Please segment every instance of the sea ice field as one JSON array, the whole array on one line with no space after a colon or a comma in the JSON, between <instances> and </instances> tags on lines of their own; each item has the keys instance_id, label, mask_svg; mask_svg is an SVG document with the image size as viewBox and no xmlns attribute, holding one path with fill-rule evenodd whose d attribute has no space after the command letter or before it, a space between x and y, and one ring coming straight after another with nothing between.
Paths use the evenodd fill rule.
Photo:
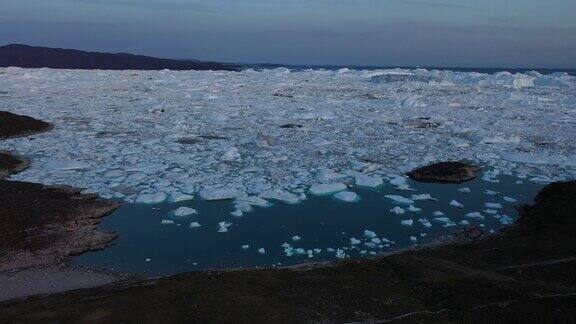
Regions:
<instances>
[{"instance_id":1,"label":"sea ice field","mask_svg":"<svg viewBox=\"0 0 576 324\"><path fill-rule=\"evenodd\" d=\"M511 205L530 201L538 188L550 182L576 178L576 78L563 72L545 75L532 71L521 74L462 72L417 69L359 70L246 70L241 72L191 71L94 71L0 68L0 101L2 110L42 119L55 125L51 132L0 142L0 147L31 158L31 168L9 179L56 185L69 185L126 203L104 225L119 231L121 238L114 248L80 257L78 262L107 262L139 271L174 273L177 269L292 264L303 255L308 259L325 260L368 255L430 241L465 223L482 224L494 232L517 217ZM478 179L468 185L434 185L413 183L403 174L428 163L465 159L484 167ZM117 256L137 260L126 266ZM157 242L174 242L161 247Z\"/></svg>"}]
</instances>

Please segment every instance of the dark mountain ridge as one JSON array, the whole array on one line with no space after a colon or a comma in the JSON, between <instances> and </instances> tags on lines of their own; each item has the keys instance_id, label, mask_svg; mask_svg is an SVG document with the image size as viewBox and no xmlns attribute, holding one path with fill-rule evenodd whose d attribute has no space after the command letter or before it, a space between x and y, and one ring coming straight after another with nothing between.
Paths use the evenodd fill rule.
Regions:
<instances>
[{"instance_id":1,"label":"dark mountain ridge","mask_svg":"<svg viewBox=\"0 0 576 324\"><path fill-rule=\"evenodd\" d=\"M108 53L90 52L77 50L41 47L16 44L11 44L4 46L0 46L0 67L43 68L43 67L57 69L88 69L111 70L161 70L165 69L172 70L217 70L238 71L242 68L237 65L213 62L204 62L189 60L183 60L165 59L146 56L123 53Z\"/></svg>"}]
</instances>

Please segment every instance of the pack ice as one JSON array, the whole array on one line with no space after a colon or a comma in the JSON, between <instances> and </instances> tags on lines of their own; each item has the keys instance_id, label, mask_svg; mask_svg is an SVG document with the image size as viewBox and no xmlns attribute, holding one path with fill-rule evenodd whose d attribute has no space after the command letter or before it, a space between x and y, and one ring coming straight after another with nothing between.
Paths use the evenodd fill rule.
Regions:
<instances>
[{"instance_id":1,"label":"pack ice","mask_svg":"<svg viewBox=\"0 0 576 324\"><path fill-rule=\"evenodd\" d=\"M400 190L412 190L403 174L408 168L438 161L466 159L498 171L486 172L482 178L493 182L498 174L531 174L526 180L543 183L576 177L576 140L576 78L564 73L542 74L533 71L522 74L502 72L492 74L416 69L322 71L318 70L292 71L285 69L234 72L214 71L96 71L0 68L3 109L51 122L56 126L51 132L0 142L0 147L33 158L32 166L11 179L54 185L71 185L111 198L154 205L167 200L177 202L191 199L195 195L208 200L233 199L239 214L250 210L253 206L268 205L267 200L296 203L306 198L305 192L332 194L357 186L374 188L388 183ZM411 204L420 197L417 192L412 200L399 195L388 198L397 203ZM352 201L354 196L346 191L335 198Z\"/></svg>"}]
</instances>

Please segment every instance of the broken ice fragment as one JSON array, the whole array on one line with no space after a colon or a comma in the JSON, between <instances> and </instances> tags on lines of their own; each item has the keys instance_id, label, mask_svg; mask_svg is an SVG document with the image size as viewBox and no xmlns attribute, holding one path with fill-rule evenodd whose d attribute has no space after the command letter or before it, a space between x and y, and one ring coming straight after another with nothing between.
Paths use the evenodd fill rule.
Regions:
<instances>
[{"instance_id":1,"label":"broken ice fragment","mask_svg":"<svg viewBox=\"0 0 576 324\"><path fill-rule=\"evenodd\" d=\"M228 232L228 227L229 227L233 224L223 221L218 223L218 232L222 233L227 232Z\"/></svg>"},{"instance_id":2,"label":"broken ice fragment","mask_svg":"<svg viewBox=\"0 0 576 324\"><path fill-rule=\"evenodd\" d=\"M296 235L292 237L292 239L295 243L296 242L301 240L301 237L297 235Z\"/></svg>"},{"instance_id":3,"label":"broken ice fragment","mask_svg":"<svg viewBox=\"0 0 576 324\"><path fill-rule=\"evenodd\" d=\"M416 201L419 200L429 200L436 201L438 200L434 198L429 194L419 194L415 195L411 195L411 198Z\"/></svg>"},{"instance_id":4,"label":"broken ice fragment","mask_svg":"<svg viewBox=\"0 0 576 324\"><path fill-rule=\"evenodd\" d=\"M502 205L499 203L485 203L485 206L488 208L494 209L498 209L502 208Z\"/></svg>"},{"instance_id":5,"label":"broken ice fragment","mask_svg":"<svg viewBox=\"0 0 576 324\"><path fill-rule=\"evenodd\" d=\"M150 204L158 204L164 202L166 199L166 195L163 193L152 193L150 194L142 194L138 196L135 202L137 203Z\"/></svg>"},{"instance_id":6,"label":"broken ice fragment","mask_svg":"<svg viewBox=\"0 0 576 324\"><path fill-rule=\"evenodd\" d=\"M465 193L470 193L471 191L471 189L467 187L464 187L457 190L460 192Z\"/></svg>"},{"instance_id":7,"label":"broken ice fragment","mask_svg":"<svg viewBox=\"0 0 576 324\"><path fill-rule=\"evenodd\" d=\"M266 254L266 252L264 248L259 248L258 251L258 253L262 254Z\"/></svg>"},{"instance_id":8,"label":"broken ice fragment","mask_svg":"<svg viewBox=\"0 0 576 324\"><path fill-rule=\"evenodd\" d=\"M319 195L317 196L326 195L339 192L344 190L347 188L345 184L341 183L331 183L329 184L316 184L311 186L310 188L310 192L314 195Z\"/></svg>"},{"instance_id":9,"label":"broken ice fragment","mask_svg":"<svg viewBox=\"0 0 576 324\"><path fill-rule=\"evenodd\" d=\"M170 224L174 224L174 221L170 220L167 220L163 219L162 221L161 219L161 224L165 225Z\"/></svg>"},{"instance_id":10,"label":"broken ice fragment","mask_svg":"<svg viewBox=\"0 0 576 324\"><path fill-rule=\"evenodd\" d=\"M369 176L361 174L360 174L355 177L355 184L358 186L371 188L375 188L382 185L383 181L382 177L378 176Z\"/></svg>"},{"instance_id":11,"label":"broken ice fragment","mask_svg":"<svg viewBox=\"0 0 576 324\"><path fill-rule=\"evenodd\" d=\"M355 202L359 200L359 196L355 193L350 191L344 191L337 193L333 196L337 199L346 202Z\"/></svg>"},{"instance_id":12,"label":"broken ice fragment","mask_svg":"<svg viewBox=\"0 0 576 324\"><path fill-rule=\"evenodd\" d=\"M517 199L510 197L507 196L503 197L503 200L506 200L504 201L512 203L517 202Z\"/></svg>"},{"instance_id":13,"label":"broken ice fragment","mask_svg":"<svg viewBox=\"0 0 576 324\"><path fill-rule=\"evenodd\" d=\"M190 228L194 228L201 227L201 225L197 222L191 222L189 226Z\"/></svg>"},{"instance_id":14,"label":"broken ice fragment","mask_svg":"<svg viewBox=\"0 0 576 324\"><path fill-rule=\"evenodd\" d=\"M399 203L406 204L412 204L415 202L412 200L401 196L395 195L385 195L385 197Z\"/></svg>"},{"instance_id":15,"label":"broken ice fragment","mask_svg":"<svg viewBox=\"0 0 576 324\"><path fill-rule=\"evenodd\" d=\"M407 220L403 220L401 221L401 225L406 226L412 226L413 224L413 220L411 219Z\"/></svg>"},{"instance_id":16,"label":"broken ice fragment","mask_svg":"<svg viewBox=\"0 0 576 324\"><path fill-rule=\"evenodd\" d=\"M198 213L197 212L196 210L188 207L180 207L174 211L174 216L179 217L185 217L194 214Z\"/></svg>"},{"instance_id":17,"label":"broken ice fragment","mask_svg":"<svg viewBox=\"0 0 576 324\"><path fill-rule=\"evenodd\" d=\"M423 209L413 206L414 205L410 205L408 209L409 211L414 212L419 212Z\"/></svg>"},{"instance_id":18,"label":"broken ice fragment","mask_svg":"<svg viewBox=\"0 0 576 324\"><path fill-rule=\"evenodd\" d=\"M389 211L398 215L403 214L405 213L404 209L401 208L397 206L393 208Z\"/></svg>"},{"instance_id":19,"label":"broken ice fragment","mask_svg":"<svg viewBox=\"0 0 576 324\"><path fill-rule=\"evenodd\" d=\"M352 245L356 245L361 243L361 241L355 238L351 238L350 240L350 244Z\"/></svg>"},{"instance_id":20,"label":"broken ice fragment","mask_svg":"<svg viewBox=\"0 0 576 324\"><path fill-rule=\"evenodd\" d=\"M298 196L289 192L288 192L281 190L276 189L274 190L270 190L265 192L261 194L260 195L261 198L274 200L282 202L288 204L295 204L300 202L300 200Z\"/></svg>"},{"instance_id":21,"label":"broken ice fragment","mask_svg":"<svg viewBox=\"0 0 576 324\"><path fill-rule=\"evenodd\" d=\"M484 218L484 217L481 213L477 212L470 212L472 213L468 213L463 216L470 218L474 218L483 220Z\"/></svg>"},{"instance_id":22,"label":"broken ice fragment","mask_svg":"<svg viewBox=\"0 0 576 324\"><path fill-rule=\"evenodd\" d=\"M231 188L205 188L199 192L200 197L205 200L211 201L233 199L241 196L245 196L245 193L237 189Z\"/></svg>"},{"instance_id":23,"label":"broken ice fragment","mask_svg":"<svg viewBox=\"0 0 576 324\"><path fill-rule=\"evenodd\" d=\"M377 237L376 233L370 230L365 230L364 232L364 236L369 237L367 238L372 238Z\"/></svg>"},{"instance_id":24,"label":"broken ice fragment","mask_svg":"<svg viewBox=\"0 0 576 324\"><path fill-rule=\"evenodd\" d=\"M250 246L248 245L242 245L242 249L245 250L249 249Z\"/></svg>"},{"instance_id":25,"label":"broken ice fragment","mask_svg":"<svg viewBox=\"0 0 576 324\"><path fill-rule=\"evenodd\" d=\"M230 214L235 217L241 217L243 216L243 212L241 210L237 209L233 211Z\"/></svg>"},{"instance_id":26,"label":"broken ice fragment","mask_svg":"<svg viewBox=\"0 0 576 324\"><path fill-rule=\"evenodd\" d=\"M222 158L223 161L232 161L237 159L241 156L240 155L238 148L232 146L226 150Z\"/></svg>"},{"instance_id":27,"label":"broken ice fragment","mask_svg":"<svg viewBox=\"0 0 576 324\"><path fill-rule=\"evenodd\" d=\"M450 205L455 207L462 208L465 206L459 202L455 200L452 200L450 203Z\"/></svg>"}]
</instances>

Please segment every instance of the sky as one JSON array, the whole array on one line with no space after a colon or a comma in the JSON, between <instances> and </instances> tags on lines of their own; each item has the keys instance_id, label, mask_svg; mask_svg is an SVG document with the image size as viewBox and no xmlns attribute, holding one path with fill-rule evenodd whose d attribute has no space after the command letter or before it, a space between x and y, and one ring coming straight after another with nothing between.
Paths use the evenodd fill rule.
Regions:
<instances>
[{"instance_id":1,"label":"sky","mask_svg":"<svg viewBox=\"0 0 576 324\"><path fill-rule=\"evenodd\" d=\"M477 67L525 67L576 68L576 0L570 0L90 0L0 0L0 45L15 43L108 52L125 52L171 58L181 58L243 63L269 63L327 65Z\"/></svg>"}]
</instances>

